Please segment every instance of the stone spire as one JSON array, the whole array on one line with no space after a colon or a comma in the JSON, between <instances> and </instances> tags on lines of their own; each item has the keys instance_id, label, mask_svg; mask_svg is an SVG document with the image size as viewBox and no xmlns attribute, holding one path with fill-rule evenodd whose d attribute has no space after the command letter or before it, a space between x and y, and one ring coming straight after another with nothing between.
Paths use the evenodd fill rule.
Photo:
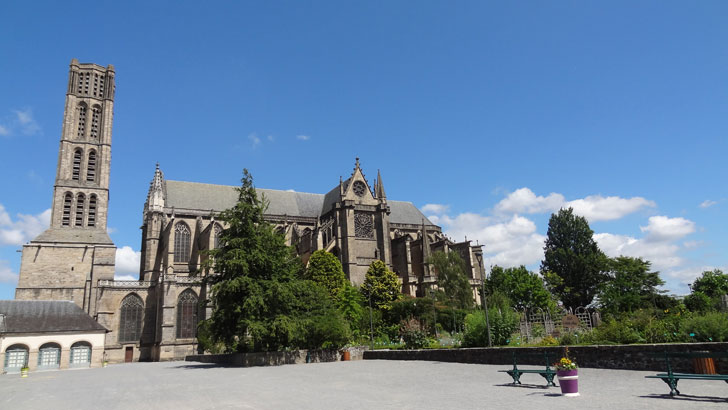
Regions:
<instances>
[{"instance_id":1,"label":"stone spire","mask_svg":"<svg viewBox=\"0 0 728 410\"><path fill-rule=\"evenodd\" d=\"M145 215L147 211L157 212L162 212L165 206L166 194L166 185L163 172L159 169L159 163L157 163L153 179L150 183L150 187L145 205Z\"/></svg>"},{"instance_id":2,"label":"stone spire","mask_svg":"<svg viewBox=\"0 0 728 410\"><path fill-rule=\"evenodd\" d=\"M375 186L375 194L376 198L381 199L386 199L386 194L384 190L381 176L380 171L379 169L377 175L377 180Z\"/></svg>"}]
</instances>

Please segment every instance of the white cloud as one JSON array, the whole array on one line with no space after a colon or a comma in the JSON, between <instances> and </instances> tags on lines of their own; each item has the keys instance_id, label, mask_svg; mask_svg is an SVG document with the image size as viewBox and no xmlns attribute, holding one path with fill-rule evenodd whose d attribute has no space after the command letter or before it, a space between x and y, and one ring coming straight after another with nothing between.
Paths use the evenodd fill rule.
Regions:
<instances>
[{"instance_id":1,"label":"white cloud","mask_svg":"<svg viewBox=\"0 0 728 410\"><path fill-rule=\"evenodd\" d=\"M536 196L528 187L523 187L511 193L497 204L496 203L495 210L498 213L525 213L529 214L538 213L552 212L562 207L566 201L562 194L552 193L547 196Z\"/></svg>"},{"instance_id":2,"label":"white cloud","mask_svg":"<svg viewBox=\"0 0 728 410\"><path fill-rule=\"evenodd\" d=\"M0 136L8 136L10 135L10 131L6 126L0 125Z\"/></svg>"},{"instance_id":3,"label":"white cloud","mask_svg":"<svg viewBox=\"0 0 728 410\"><path fill-rule=\"evenodd\" d=\"M701 208L705 209L717 204L719 202L710 200L705 200L698 206Z\"/></svg>"},{"instance_id":4,"label":"white cloud","mask_svg":"<svg viewBox=\"0 0 728 410\"><path fill-rule=\"evenodd\" d=\"M8 262L4 260L0 260L0 283L5 283L16 284L18 280L18 274L12 271L12 269L8 266Z\"/></svg>"},{"instance_id":5,"label":"white cloud","mask_svg":"<svg viewBox=\"0 0 728 410\"><path fill-rule=\"evenodd\" d=\"M135 251L129 246L124 246L120 248L117 248L116 255L116 265L115 278L121 280L134 280L138 279L140 267L140 262L141 252ZM131 277L131 279L127 279L127 277Z\"/></svg>"},{"instance_id":6,"label":"white cloud","mask_svg":"<svg viewBox=\"0 0 728 410\"><path fill-rule=\"evenodd\" d=\"M256 148L261 143L261 139L254 133L248 135L248 139L251 141L253 148Z\"/></svg>"},{"instance_id":7,"label":"white cloud","mask_svg":"<svg viewBox=\"0 0 728 410\"><path fill-rule=\"evenodd\" d=\"M5 210L1 203L0 205L0 245L20 245L34 238L48 228L50 222L51 210L48 209L37 215L17 214L17 220L13 221Z\"/></svg>"},{"instance_id":8,"label":"white cloud","mask_svg":"<svg viewBox=\"0 0 728 410\"><path fill-rule=\"evenodd\" d=\"M302 141L306 141L310 140L310 136L306 135L300 135L296 136L297 139Z\"/></svg>"},{"instance_id":9,"label":"white cloud","mask_svg":"<svg viewBox=\"0 0 728 410\"><path fill-rule=\"evenodd\" d=\"M649 218L647 227L640 227L642 232L647 232L647 241L654 242L669 241L681 238L695 231L695 225L693 222L681 217L674 218L670 218L666 216L654 216Z\"/></svg>"},{"instance_id":10,"label":"white cloud","mask_svg":"<svg viewBox=\"0 0 728 410\"><path fill-rule=\"evenodd\" d=\"M273 142L275 139L276 138L272 135L268 135L267 138L268 141Z\"/></svg>"},{"instance_id":11,"label":"white cloud","mask_svg":"<svg viewBox=\"0 0 728 410\"><path fill-rule=\"evenodd\" d=\"M14 110L14 114L15 113L22 132L25 135L34 135L40 132L41 128L39 124L35 120L33 117L31 108L28 108L24 110Z\"/></svg>"},{"instance_id":12,"label":"white cloud","mask_svg":"<svg viewBox=\"0 0 728 410\"><path fill-rule=\"evenodd\" d=\"M446 213L449 209L449 205L437 204L425 204L421 209L422 212L427 214L440 215Z\"/></svg>"},{"instance_id":13,"label":"white cloud","mask_svg":"<svg viewBox=\"0 0 728 410\"><path fill-rule=\"evenodd\" d=\"M563 195L558 193L551 193L547 196L538 196L526 186L509 194L494 207L495 212L501 214L510 214L519 213L532 214L554 212L561 208L573 207L575 213L586 218L590 221L612 220L621 218L645 207L656 207L654 202L641 197L623 198L615 196L605 197L594 195L570 201L566 201Z\"/></svg>"},{"instance_id":14,"label":"white cloud","mask_svg":"<svg viewBox=\"0 0 728 410\"><path fill-rule=\"evenodd\" d=\"M651 242L643 238L635 238L630 236L607 233L600 233L593 236L602 251L611 257L623 256L640 257L651 262L654 269L661 270L678 267L684 263L684 259L679 256L680 246L669 241L659 242Z\"/></svg>"},{"instance_id":15,"label":"white cloud","mask_svg":"<svg viewBox=\"0 0 728 410\"><path fill-rule=\"evenodd\" d=\"M572 207L575 213L584 217L590 221L602 221L619 219L627 215L646 207L656 207L655 202L641 197L624 198L613 196L607 197L603 197L599 195L595 195L567 202L565 207Z\"/></svg>"}]
</instances>

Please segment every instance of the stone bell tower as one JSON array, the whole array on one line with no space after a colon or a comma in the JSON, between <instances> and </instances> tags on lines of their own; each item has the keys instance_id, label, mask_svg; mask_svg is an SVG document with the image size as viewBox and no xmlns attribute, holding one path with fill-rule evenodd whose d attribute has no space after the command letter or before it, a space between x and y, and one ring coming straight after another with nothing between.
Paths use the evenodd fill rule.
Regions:
<instances>
[{"instance_id":1,"label":"stone bell tower","mask_svg":"<svg viewBox=\"0 0 728 410\"><path fill-rule=\"evenodd\" d=\"M16 291L16 299L45 300L72 300L93 316L98 280L113 280L116 248L107 233L107 223L111 153L111 141L115 84L115 71L112 65L105 67L90 63L80 63L74 59L71 61L52 204L51 227L23 247L19 281Z\"/></svg>"}]
</instances>

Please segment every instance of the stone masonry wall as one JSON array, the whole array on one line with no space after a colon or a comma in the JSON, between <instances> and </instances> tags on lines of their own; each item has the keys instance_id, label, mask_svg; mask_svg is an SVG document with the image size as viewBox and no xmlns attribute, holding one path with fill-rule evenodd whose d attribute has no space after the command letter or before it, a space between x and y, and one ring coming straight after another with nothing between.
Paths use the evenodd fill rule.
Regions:
<instances>
[{"instance_id":1,"label":"stone masonry wall","mask_svg":"<svg viewBox=\"0 0 728 410\"><path fill-rule=\"evenodd\" d=\"M658 344L632 345L569 346L569 356L576 361L580 367L593 368L661 371L666 371L665 359L653 355L664 351L673 352L693 352L698 351L721 352L728 351L728 343ZM376 350L363 352L364 360L418 360L469 363L510 365L513 363L512 355L534 354L528 357L524 356L518 363L543 366L543 352L549 352L556 357L555 361L564 353L564 346L542 347L522 348L514 347L408 350ZM677 372L694 372L691 359L670 359L673 370ZM716 370L720 373L728 374L728 359L716 360Z\"/></svg>"}]
</instances>

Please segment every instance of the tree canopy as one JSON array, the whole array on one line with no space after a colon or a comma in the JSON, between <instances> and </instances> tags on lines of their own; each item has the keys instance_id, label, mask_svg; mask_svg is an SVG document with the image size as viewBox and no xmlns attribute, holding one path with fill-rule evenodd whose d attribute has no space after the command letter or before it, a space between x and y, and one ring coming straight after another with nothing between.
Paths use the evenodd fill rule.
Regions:
<instances>
[{"instance_id":1,"label":"tree canopy","mask_svg":"<svg viewBox=\"0 0 728 410\"><path fill-rule=\"evenodd\" d=\"M555 306L551 295L544 285L544 281L538 274L528 271L525 266L505 268L496 265L491 268L491 272L486 282L486 286L490 294L500 292L509 298L513 306L519 309L527 309L540 308L546 310L550 309Z\"/></svg>"},{"instance_id":2,"label":"tree canopy","mask_svg":"<svg viewBox=\"0 0 728 410\"><path fill-rule=\"evenodd\" d=\"M704 271L691 285L692 292L701 292L711 298L718 297L728 293L728 274L723 273L720 269L715 269L712 271Z\"/></svg>"},{"instance_id":3,"label":"tree canopy","mask_svg":"<svg viewBox=\"0 0 728 410\"><path fill-rule=\"evenodd\" d=\"M593 238L593 232L585 218L574 214L572 208L562 209L551 215L548 226L547 237L544 249L544 259L541 264L541 273L552 292L561 300L565 307L574 309L580 306L586 306L592 303L601 285L606 279L605 270L607 258L601 251Z\"/></svg>"},{"instance_id":4,"label":"tree canopy","mask_svg":"<svg viewBox=\"0 0 728 410\"><path fill-rule=\"evenodd\" d=\"M245 169L242 184L238 191L238 202L231 208L221 212L220 217L227 227L221 233L218 249L211 250L206 267L211 268L214 273L206 278L211 285L212 314L201 327L208 333L204 339L216 344L221 342L227 351L266 351L305 347L310 348L338 346L347 343L349 338L349 328L329 297L325 288L311 281L301 279L303 265L292 249L287 246L282 235L275 232L263 218L266 202L259 198L253 184L252 176Z\"/></svg>"},{"instance_id":5,"label":"tree canopy","mask_svg":"<svg viewBox=\"0 0 728 410\"><path fill-rule=\"evenodd\" d=\"M663 292L657 288L665 283L660 277L658 272L650 271L651 263L640 258L622 256L608 260L608 280L603 286L599 294L599 302L604 312L613 314L619 312L632 312L639 309L658 305L657 300Z\"/></svg>"},{"instance_id":6,"label":"tree canopy","mask_svg":"<svg viewBox=\"0 0 728 410\"><path fill-rule=\"evenodd\" d=\"M384 262L380 260L374 260L371 264L365 276L365 280L360 289L365 299L369 299L371 294L371 301L374 306L379 309L386 310L391 307L391 303L400 298L401 292L401 285L396 274L388 269Z\"/></svg>"},{"instance_id":7,"label":"tree canopy","mask_svg":"<svg viewBox=\"0 0 728 410\"><path fill-rule=\"evenodd\" d=\"M338 299L339 294L347 283L347 280L340 261L336 256L324 250L316 250L310 257L308 266L306 270L306 278L320 284L326 288L333 299Z\"/></svg>"},{"instance_id":8,"label":"tree canopy","mask_svg":"<svg viewBox=\"0 0 728 410\"><path fill-rule=\"evenodd\" d=\"M473 304L473 295L469 280L465 273L466 267L464 262L458 253L453 251L446 253L441 251L437 251L432 254L428 261L434 267L437 274L438 285L445 295L448 301L451 306L463 309L470 308Z\"/></svg>"}]
</instances>

